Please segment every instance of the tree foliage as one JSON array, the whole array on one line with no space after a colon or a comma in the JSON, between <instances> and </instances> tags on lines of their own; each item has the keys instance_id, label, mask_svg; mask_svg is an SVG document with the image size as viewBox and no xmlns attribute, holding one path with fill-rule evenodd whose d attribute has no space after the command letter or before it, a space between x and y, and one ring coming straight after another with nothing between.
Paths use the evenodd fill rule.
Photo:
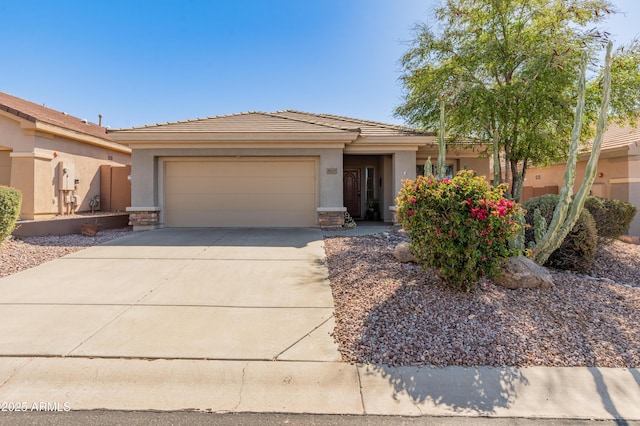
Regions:
<instances>
[{"instance_id":1,"label":"tree foliage","mask_svg":"<svg viewBox=\"0 0 640 426\"><path fill-rule=\"evenodd\" d=\"M404 101L396 110L396 114L416 126L435 129L439 121L440 103L445 101L447 110L447 131L450 137L491 145L504 157L512 172L511 190L517 198L527 168L531 165L545 165L564 160L569 146L581 54L586 49L591 63L597 63L599 50L609 35L593 28L609 15L616 12L609 0L449 0L434 10L438 27L418 25L412 46L402 59L403 74L401 80L405 88ZM611 111L626 119L636 119L638 112L638 97L628 97L640 93L640 48L635 44L619 51L611 71L621 84L614 92ZM594 74L587 108L593 107L593 112L587 113L583 136L588 136L591 128L588 119L595 119L599 103L599 74ZM495 180L500 183L500 170Z\"/></svg>"},{"instance_id":2,"label":"tree foliage","mask_svg":"<svg viewBox=\"0 0 640 426\"><path fill-rule=\"evenodd\" d=\"M20 214L22 198L21 192L15 188L0 186L0 243L2 243L13 231Z\"/></svg>"}]
</instances>

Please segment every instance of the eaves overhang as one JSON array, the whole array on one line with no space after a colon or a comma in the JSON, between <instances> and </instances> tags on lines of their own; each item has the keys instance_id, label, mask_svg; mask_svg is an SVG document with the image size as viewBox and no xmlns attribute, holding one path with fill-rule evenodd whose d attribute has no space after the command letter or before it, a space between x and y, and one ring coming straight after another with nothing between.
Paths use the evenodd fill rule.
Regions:
<instances>
[{"instance_id":1,"label":"eaves overhang","mask_svg":"<svg viewBox=\"0 0 640 426\"><path fill-rule=\"evenodd\" d=\"M37 121L31 126L22 126L24 131L31 129L36 132L40 132L72 140L86 144L95 146L112 151L121 153L130 154L131 150L130 148L121 144L103 139L97 137L61 127L41 121Z\"/></svg>"},{"instance_id":2,"label":"eaves overhang","mask_svg":"<svg viewBox=\"0 0 640 426\"><path fill-rule=\"evenodd\" d=\"M122 144L134 149L147 148L159 148L212 147L230 146L235 147L290 147L294 146L301 147L318 147L322 146L343 147L353 142L357 137L359 133L346 131L334 132L205 132L174 132L114 131L109 133L112 138Z\"/></svg>"},{"instance_id":3,"label":"eaves overhang","mask_svg":"<svg viewBox=\"0 0 640 426\"><path fill-rule=\"evenodd\" d=\"M360 137L353 143L345 147L345 153L366 153L377 154L388 153L398 151L417 151L421 148L433 142L434 136L428 135L415 136L411 135L399 135L397 136L372 136Z\"/></svg>"},{"instance_id":4,"label":"eaves overhang","mask_svg":"<svg viewBox=\"0 0 640 426\"><path fill-rule=\"evenodd\" d=\"M132 149L121 144L105 139L52 124L38 120L29 116L13 115L8 117L19 121L22 132L26 135L37 135L50 138L55 136L85 144L95 146L115 152L130 154ZM6 112L0 110L0 115L6 115Z\"/></svg>"},{"instance_id":5,"label":"eaves overhang","mask_svg":"<svg viewBox=\"0 0 640 426\"><path fill-rule=\"evenodd\" d=\"M600 153L598 158L609 158L626 157L631 149L631 145L627 145L625 146L620 146L612 148L605 149L601 149ZM591 152L590 150L585 150L580 152L578 157L578 161L586 161L590 158Z\"/></svg>"}]
</instances>

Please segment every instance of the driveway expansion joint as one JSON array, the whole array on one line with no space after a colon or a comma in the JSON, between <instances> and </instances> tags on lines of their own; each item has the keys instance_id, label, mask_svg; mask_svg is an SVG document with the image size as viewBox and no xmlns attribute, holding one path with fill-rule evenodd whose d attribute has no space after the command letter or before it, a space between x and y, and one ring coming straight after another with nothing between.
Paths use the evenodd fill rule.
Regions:
<instances>
[{"instance_id":1,"label":"driveway expansion joint","mask_svg":"<svg viewBox=\"0 0 640 426\"><path fill-rule=\"evenodd\" d=\"M249 364L248 362L243 366L242 371L241 381L238 398L238 402L234 408L233 411L237 411L240 406L242 402L242 398L245 382L246 368L247 368Z\"/></svg>"},{"instance_id":2,"label":"driveway expansion joint","mask_svg":"<svg viewBox=\"0 0 640 426\"><path fill-rule=\"evenodd\" d=\"M364 399L363 388L360 371L360 367L359 369L357 365L355 367L358 383L358 387L360 399L360 401L362 409L362 414L366 416L367 412Z\"/></svg>"},{"instance_id":3,"label":"driveway expansion joint","mask_svg":"<svg viewBox=\"0 0 640 426\"><path fill-rule=\"evenodd\" d=\"M313 333L314 332L320 328L334 317L334 316L333 312L329 317L300 338L292 344L276 355L271 359L274 361L278 361L278 357L282 356L284 354Z\"/></svg>"},{"instance_id":4,"label":"driveway expansion joint","mask_svg":"<svg viewBox=\"0 0 640 426\"><path fill-rule=\"evenodd\" d=\"M1 383L0 384L0 389L8 382L20 371L30 363L33 361L33 357L24 357L26 358L26 362L25 362L17 368ZM4 357L6 356L1 356Z\"/></svg>"}]
</instances>

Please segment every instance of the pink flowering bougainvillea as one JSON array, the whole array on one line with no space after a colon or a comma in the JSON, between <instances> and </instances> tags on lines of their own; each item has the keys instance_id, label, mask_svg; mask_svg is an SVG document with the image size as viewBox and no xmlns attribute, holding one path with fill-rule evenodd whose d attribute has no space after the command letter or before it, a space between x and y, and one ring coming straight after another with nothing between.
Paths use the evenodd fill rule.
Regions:
<instances>
[{"instance_id":1,"label":"pink flowering bougainvillea","mask_svg":"<svg viewBox=\"0 0 640 426\"><path fill-rule=\"evenodd\" d=\"M443 283L464 291L470 291L475 283L482 277L495 278L500 275L500 267L505 260L520 253L509 247L508 241L519 233L517 216L523 213L519 205L503 197L505 186L492 187L483 177L476 176L472 170L462 170L452 179L437 180L432 176L426 177L420 176L414 181L405 181L397 199L398 216L400 221L409 234L413 253L428 267L437 268Z\"/></svg>"}]
</instances>

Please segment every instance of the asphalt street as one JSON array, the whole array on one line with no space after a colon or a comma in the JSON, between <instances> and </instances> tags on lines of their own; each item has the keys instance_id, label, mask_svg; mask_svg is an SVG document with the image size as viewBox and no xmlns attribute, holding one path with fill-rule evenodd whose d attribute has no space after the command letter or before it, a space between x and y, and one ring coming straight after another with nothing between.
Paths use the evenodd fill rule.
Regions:
<instances>
[{"instance_id":1,"label":"asphalt street","mask_svg":"<svg viewBox=\"0 0 640 426\"><path fill-rule=\"evenodd\" d=\"M640 422L636 421L613 420L605 421L554 419L493 418L481 417L415 417L393 416L365 416L289 414L251 413L236 413L222 414L187 411L177 412L131 412L94 410L92 411L2 413L0 417L0 425L92 426L97 425L157 426L164 425L184 426L188 425L198 426L202 425L229 426L245 425L256 426L300 425L319 426L368 425L372 426L403 425L454 426L460 425L469 426L628 426L640 426Z\"/></svg>"}]
</instances>

